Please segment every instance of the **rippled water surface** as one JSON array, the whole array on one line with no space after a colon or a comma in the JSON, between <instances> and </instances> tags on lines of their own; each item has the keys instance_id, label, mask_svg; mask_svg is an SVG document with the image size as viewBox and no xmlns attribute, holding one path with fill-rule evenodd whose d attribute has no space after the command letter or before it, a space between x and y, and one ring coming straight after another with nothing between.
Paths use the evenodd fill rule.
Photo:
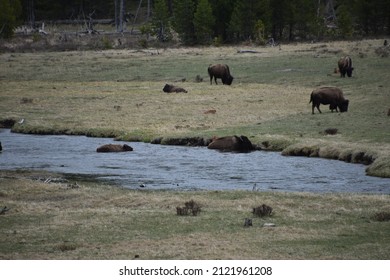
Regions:
<instances>
[{"instance_id":1,"label":"rippled water surface","mask_svg":"<svg viewBox=\"0 0 390 280\"><path fill-rule=\"evenodd\" d=\"M243 154L237 153L223 153L202 147L186 147L155 145L144 143L127 143L134 148L134 152L116 153L97 153L96 148L101 145L111 143L121 144L125 142L115 142L111 139L91 138L80 136L49 136L29 135L12 133L8 130L0 130L0 141L4 149L0 154L0 169L6 170L27 169L44 170L79 175L89 175L102 180L106 180L130 188L137 188L142 184L151 189L177 189L181 190L196 189L219 190L270 190L293 191L326 192L353 192L390 194L390 179L371 177L365 175L365 166L338 161L315 158L297 157L285 157L275 152L266 152L258 151Z\"/></svg>"}]
</instances>

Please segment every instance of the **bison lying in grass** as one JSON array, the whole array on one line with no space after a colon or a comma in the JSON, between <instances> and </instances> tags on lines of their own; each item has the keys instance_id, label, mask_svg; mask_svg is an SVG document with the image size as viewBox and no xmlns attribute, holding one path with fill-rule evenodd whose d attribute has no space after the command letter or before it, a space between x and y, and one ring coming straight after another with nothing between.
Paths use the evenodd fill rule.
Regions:
<instances>
[{"instance_id":1,"label":"bison lying in grass","mask_svg":"<svg viewBox=\"0 0 390 280\"><path fill-rule=\"evenodd\" d=\"M175 92L177 93L182 92L187 93L187 91L183 88L175 86L170 84L166 84L163 89L164 92L169 93Z\"/></svg>"},{"instance_id":2,"label":"bison lying in grass","mask_svg":"<svg viewBox=\"0 0 390 280\"><path fill-rule=\"evenodd\" d=\"M334 87L322 87L314 90L311 94L309 103L312 103L312 114L314 114L314 108L316 107L319 112L322 113L319 107L321 105L319 104L330 105L331 110L339 108L340 112L347 112L348 110L349 100L348 100L344 98L342 90L338 88Z\"/></svg>"}]
</instances>

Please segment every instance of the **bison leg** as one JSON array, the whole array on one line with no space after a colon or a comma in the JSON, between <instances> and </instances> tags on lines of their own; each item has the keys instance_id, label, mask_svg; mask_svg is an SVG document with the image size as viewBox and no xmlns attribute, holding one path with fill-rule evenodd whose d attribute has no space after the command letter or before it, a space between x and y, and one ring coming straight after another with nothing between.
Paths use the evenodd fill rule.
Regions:
<instances>
[{"instance_id":1,"label":"bison leg","mask_svg":"<svg viewBox=\"0 0 390 280\"><path fill-rule=\"evenodd\" d=\"M217 77L214 77L215 84L217 85L218 84L217 81Z\"/></svg>"},{"instance_id":2,"label":"bison leg","mask_svg":"<svg viewBox=\"0 0 390 280\"><path fill-rule=\"evenodd\" d=\"M312 114L314 114L314 108L316 107L320 114L321 113L322 113L319 107L321 105L319 104L314 104L313 102L312 109Z\"/></svg>"}]
</instances>

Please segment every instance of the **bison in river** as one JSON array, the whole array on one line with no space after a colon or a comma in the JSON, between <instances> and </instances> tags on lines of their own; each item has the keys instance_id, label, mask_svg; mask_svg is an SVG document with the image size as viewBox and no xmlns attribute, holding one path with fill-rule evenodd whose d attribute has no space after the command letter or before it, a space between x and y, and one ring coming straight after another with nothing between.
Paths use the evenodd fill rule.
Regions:
<instances>
[{"instance_id":1,"label":"bison in river","mask_svg":"<svg viewBox=\"0 0 390 280\"><path fill-rule=\"evenodd\" d=\"M214 65L210 65L209 64L208 71L210 78L210 84L212 84L212 81L213 77L216 85L217 83L217 78L219 78L221 79L223 84L230 85L232 84L233 78L230 73L229 66L225 64L216 64Z\"/></svg>"},{"instance_id":2,"label":"bison in river","mask_svg":"<svg viewBox=\"0 0 390 280\"><path fill-rule=\"evenodd\" d=\"M340 112L347 112L349 103L349 100L348 100L344 98L342 90L338 88L334 87L322 87L314 90L311 94L309 103L312 103L312 114L314 114L314 108L316 107L319 112L322 113L319 107L321 103L322 104L326 105L330 104L330 110L339 108Z\"/></svg>"},{"instance_id":3,"label":"bison in river","mask_svg":"<svg viewBox=\"0 0 390 280\"><path fill-rule=\"evenodd\" d=\"M249 139L245 136L240 136L240 137L233 135L235 136L229 136L217 138L213 139L211 143L208 146L209 149L215 149L223 151L234 152L249 152L255 149Z\"/></svg>"},{"instance_id":4,"label":"bison in river","mask_svg":"<svg viewBox=\"0 0 390 280\"><path fill-rule=\"evenodd\" d=\"M126 144L122 145L118 144L106 144L99 147L98 147L96 151L101 153L114 152L124 152L133 151L133 148L130 146Z\"/></svg>"},{"instance_id":5,"label":"bison in river","mask_svg":"<svg viewBox=\"0 0 390 280\"><path fill-rule=\"evenodd\" d=\"M170 84L166 84L163 89L164 92L168 93L177 92L175 93L182 92L187 93L187 91L183 88L175 86Z\"/></svg>"},{"instance_id":6,"label":"bison in river","mask_svg":"<svg viewBox=\"0 0 390 280\"><path fill-rule=\"evenodd\" d=\"M352 72L354 69L352 66L352 61L350 57L348 56L344 56L346 57L341 57L338 62L339 72L340 70L340 76L343 77L347 74L348 77L352 77Z\"/></svg>"}]
</instances>

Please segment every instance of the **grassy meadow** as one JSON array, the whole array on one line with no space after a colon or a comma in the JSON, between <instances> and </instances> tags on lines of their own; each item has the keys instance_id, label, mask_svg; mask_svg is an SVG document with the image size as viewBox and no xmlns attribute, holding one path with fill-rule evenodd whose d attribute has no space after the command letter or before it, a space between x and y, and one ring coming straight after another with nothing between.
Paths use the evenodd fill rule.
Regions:
<instances>
[{"instance_id":1,"label":"grassy meadow","mask_svg":"<svg viewBox=\"0 0 390 280\"><path fill-rule=\"evenodd\" d=\"M9 119L24 120L23 124L15 123L12 131L25 133L86 135L148 142L158 137L175 137L245 135L254 143L265 149L279 151L286 155L310 155L356 162L369 161L367 174L390 178L390 97L390 58L377 55L376 50L382 46L383 40L358 41L283 45L278 47L237 46L223 47L148 49L115 49L92 51L0 53L0 121ZM375 213L390 213L389 195L322 194L263 192L181 192L129 190L94 182L79 182L80 188L71 188L65 183L47 183L34 179L38 175L25 171L0 171L0 207L7 205L11 210L0 216L0 259L131 259L138 255L140 259L390 259L389 221L380 222L374 219ZM331 113L326 106L321 106L323 113L311 115L310 92L318 86L338 86L351 103L347 113ZM210 84L206 68L212 63L227 63L234 78L232 86ZM352 57L355 70L352 78L341 78L333 72L339 57L347 53ZM178 216L175 209L192 198L203 207L199 216ZM263 203L272 206L275 212L271 217L261 218L252 216L251 209ZM189 93L165 93L161 90L167 82L184 87ZM253 227L243 228L245 217L253 218ZM337 134L329 135L323 132L330 128L337 129ZM276 227L262 227L267 222L274 223ZM54 174L38 174L44 177L63 176ZM202 82L195 81L197 75L203 78ZM215 110L215 114L205 114L209 110Z\"/></svg>"},{"instance_id":2,"label":"grassy meadow","mask_svg":"<svg viewBox=\"0 0 390 280\"><path fill-rule=\"evenodd\" d=\"M389 195L323 194L233 191L203 191L187 192L132 190L90 182L78 182L78 188L73 188L73 184L56 182L44 183L45 178L59 178L52 174L0 171L0 202L6 204L10 210L0 217L0 259L225 259L390 259L390 222L376 219L379 213L387 213L387 220L390 215L390 199ZM201 212L196 216L178 216L175 209L192 200L201 206ZM263 204L273 207L273 215L262 217L252 215L252 209ZM253 227L244 227L244 218L252 218ZM275 227L265 227L265 223L273 223Z\"/></svg>"}]
</instances>

